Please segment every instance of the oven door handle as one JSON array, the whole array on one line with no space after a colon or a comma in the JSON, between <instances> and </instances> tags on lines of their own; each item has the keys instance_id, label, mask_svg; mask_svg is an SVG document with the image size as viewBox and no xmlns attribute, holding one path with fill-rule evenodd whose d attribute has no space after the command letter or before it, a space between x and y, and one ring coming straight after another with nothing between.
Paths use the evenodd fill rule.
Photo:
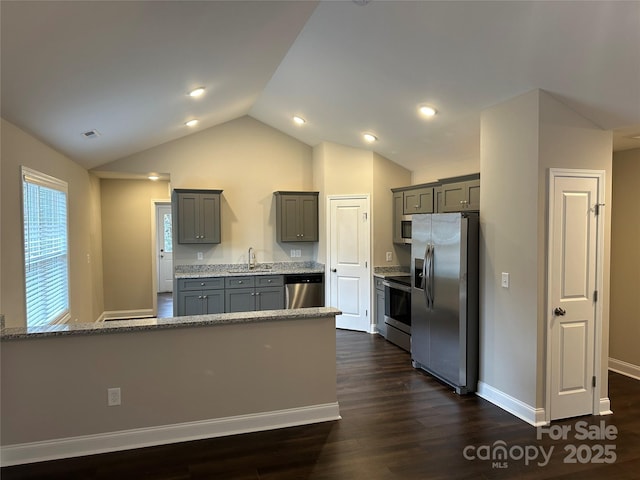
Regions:
<instances>
[{"instance_id":1,"label":"oven door handle","mask_svg":"<svg viewBox=\"0 0 640 480\"><path fill-rule=\"evenodd\" d=\"M389 287L387 288L399 290L404 292L411 293L411 288L412 287L403 285L393 282L394 283L385 280L384 279L382 283L384 287Z\"/></svg>"}]
</instances>

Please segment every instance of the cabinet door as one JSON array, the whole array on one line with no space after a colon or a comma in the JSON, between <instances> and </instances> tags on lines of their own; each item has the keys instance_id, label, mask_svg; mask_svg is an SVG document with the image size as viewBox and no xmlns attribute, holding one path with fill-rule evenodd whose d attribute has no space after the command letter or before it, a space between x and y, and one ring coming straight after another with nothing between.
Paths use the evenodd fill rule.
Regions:
<instances>
[{"instance_id":1,"label":"cabinet door","mask_svg":"<svg viewBox=\"0 0 640 480\"><path fill-rule=\"evenodd\" d=\"M456 212L463 210L466 201L466 182L460 182L456 183L444 184L441 187L441 213Z\"/></svg>"},{"instance_id":2,"label":"cabinet door","mask_svg":"<svg viewBox=\"0 0 640 480\"><path fill-rule=\"evenodd\" d=\"M225 294L224 290L205 290L202 292L203 300L203 313L211 314L224 313L225 311Z\"/></svg>"},{"instance_id":3,"label":"cabinet door","mask_svg":"<svg viewBox=\"0 0 640 480\"><path fill-rule=\"evenodd\" d=\"M255 288L236 288L234 289L225 289L225 312L236 312L255 311Z\"/></svg>"},{"instance_id":4,"label":"cabinet door","mask_svg":"<svg viewBox=\"0 0 640 480\"><path fill-rule=\"evenodd\" d=\"M256 310L270 310L283 309L285 308L284 301L284 287L262 287L255 290L256 296Z\"/></svg>"},{"instance_id":5,"label":"cabinet door","mask_svg":"<svg viewBox=\"0 0 640 480\"><path fill-rule=\"evenodd\" d=\"M281 208L279 213L281 222L280 227L280 241L289 242L299 240L299 227L298 223L299 209L299 198L296 196L283 196L281 200Z\"/></svg>"},{"instance_id":6,"label":"cabinet door","mask_svg":"<svg viewBox=\"0 0 640 480\"><path fill-rule=\"evenodd\" d=\"M466 195L468 203L466 205L466 209L469 210L480 211L480 179L466 182Z\"/></svg>"},{"instance_id":7,"label":"cabinet door","mask_svg":"<svg viewBox=\"0 0 640 480\"><path fill-rule=\"evenodd\" d=\"M434 204L433 197L433 187L427 187L425 188L420 188L408 190L404 192L404 214L432 213L434 212L433 208Z\"/></svg>"},{"instance_id":8,"label":"cabinet door","mask_svg":"<svg viewBox=\"0 0 640 480\"><path fill-rule=\"evenodd\" d=\"M393 192L393 242L396 243L403 244L404 242L402 238L402 220L404 209L404 199L403 192Z\"/></svg>"},{"instance_id":9,"label":"cabinet door","mask_svg":"<svg viewBox=\"0 0 640 480\"><path fill-rule=\"evenodd\" d=\"M480 179L447 184L441 185L441 202L439 211L444 213L449 212L455 212L472 210L479 211L480 205Z\"/></svg>"},{"instance_id":10,"label":"cabinet door","mask_svg":"<svg viewBox=\"0 0 640 480\"><path fill-rule=\"evenodd\" d=\"M220 196L215 194L210 195L204 194L200 194L200 239L199 243L207 243L211 244L220 243Z\"/></svg>"},{"instance_id":11,"label":"cabinet door","mask_svg":"<svg viewBox=\"0 0 640 480\"><path fill-rule=\"evenodd\" d=\"M199 208L198 204L200 195L196 194L180 193L178 196L178 242L183 244L192 243L199 243Z\"/></svg>"},{"instance_id":12,"label":"cabinet door","mask_svg":"<svg viewBox=\"0 0 640 480\"><path fill-rule=\"evenodd\" d=\"M303 196L299 197L299 215L300 237L298 237L298 241L314 242L318 241L318 197L314 195L312 196Z\"/></svg>"},{"instance_id":13,"label":"cabinet door","mask_svg":"<svg viewBox=\"0 0 640 480\"><path fill-rule=\"evenodd\" d=\"M180 316L189 315L187 316L196 315L204 314L203 307L202 291L199 291L178 292L178 308L177 315Z\"/></svg>"}]
</instances>

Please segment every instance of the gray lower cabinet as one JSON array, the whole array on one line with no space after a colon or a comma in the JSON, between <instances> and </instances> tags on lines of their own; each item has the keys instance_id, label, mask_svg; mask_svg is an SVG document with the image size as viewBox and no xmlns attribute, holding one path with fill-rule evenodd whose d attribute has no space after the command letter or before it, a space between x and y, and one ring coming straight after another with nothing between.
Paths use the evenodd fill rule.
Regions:
<instances>
[{"instance_id":1,"label":"gray lower cabinet","mask_svg":"<svg viewBox=\"0 0 640 480\"><path fill-rule=\"evenodd\" d=\"M440 198L438 204L438 212L445 213L449 212L470 211L479 211L480 207L480 179L444 184L440 188Z\"/></svg>"},{"instance_id":2,"label":"gray lower cabinet","mask_svg":"<svg viewBox=\"0 0 640 480\"><path fill-rule=\"evenodd\" d=\"M259 311L266 310L282 309L285 308L284 279L283 275L270 275L266 276L253 276L229 277L225 279L225 303L227 312Z\"/></svg>"},{"instance_id":3,"label":"gray lower cabinet","mask_svg":"<svg viewBox=\"0 0 640 480\"><path fill-rule=\"evenodd\" d=\"M177 313L178 316L224 313L225 307L224 283L222 278L205 278L203 279L179 279L177 283L178 287L178 293L177 298L178 302Z\"/></svg>"},{"instance_id":4,"label":"gray lower cabinet","mask_svg":"<svg viewBox=\"0 0 640 480\"><path fill-rule=\"evenodd\" d=\"M386 324L384 320L385 306L385 293L382 279L374 277L375 285L375 315L377 331L380 335L386 338L387 334Z\"/></svg>"}]
</instances>

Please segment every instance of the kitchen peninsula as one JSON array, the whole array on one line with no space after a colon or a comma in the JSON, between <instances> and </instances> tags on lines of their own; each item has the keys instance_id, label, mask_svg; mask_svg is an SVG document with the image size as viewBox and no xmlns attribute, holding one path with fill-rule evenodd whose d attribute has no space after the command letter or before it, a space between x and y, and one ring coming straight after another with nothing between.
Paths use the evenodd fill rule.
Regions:
<instances>
[{"instance_id":1,"label":"kitchen peninsula","mask_svg":"<svg viewBox=\"0 0 640 480\"><path fill-rule=\"evenodd\" d=\"M25 463L263 430L340 419L336 388L335 316L341 311L330 307L216 314L169 318L52 326L39 329L5 328L1 330L2 390L1 452L3 465Z\"/></svg>"}]
</instances>

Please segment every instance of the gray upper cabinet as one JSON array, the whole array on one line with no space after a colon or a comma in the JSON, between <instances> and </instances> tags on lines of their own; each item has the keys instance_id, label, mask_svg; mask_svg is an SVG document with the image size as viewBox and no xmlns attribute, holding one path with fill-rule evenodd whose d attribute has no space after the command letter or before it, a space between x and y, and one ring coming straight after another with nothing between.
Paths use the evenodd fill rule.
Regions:
<instances>
[{"instance_id":1,"label":"gray upper cabinet","mask_svg":"<svg viewBox=\"0 0 640 480\"><path fill-rule=\"evenodd\" d=\"M402 224L403 216L404 200L404 196L402 191L393 191L393 243L404 244L405 242L402 236Z\"/></svg>"},{"instance_id":2,"label":"gray upper cabinet","mask_svg":"<svg viewBox=\"0 0 640 480\"><path fill-rule=\"evenodd\" d=\"M474 179L466 181L450 183L444 183L440 188L440 198L438 204L438 211L442 213L464 211L479 211L480 207L480 179Z\"/></svg>"},{"instance_id":3,"label":"gray upper cabinet","mask_svg":"<svg viewBox=\"0 0 640 480\"><path fill-rule=\"evenodd\" d=\"M289 192L279 191L274 193L276 200L276 236L278 242L317 242L319 238L318 231L318 192Z\"/></svg>"},{"instance_id":4,"label":"gray upper cabinet","mask_svg":"<svg viewBox=\"0 0 640 480\"><path fill-rule=\"evenodd\" d=\"M175 189L172 197L173 209L176 215L177 241L181 244L216 244L221 242L220 215L220 202L222 190L189 190Z\"/></svg>"},{"instance_id":5,"label":"gray upper cabinet","mask_svg":"<svg viewBox=\"0 0 640 480\"><path fill-rule=\"evenodd\" d=\"M430 213L434 212L434 187L420 187L422 188L409 189L404 191L403 213L406 215L415 214Z\"/></svg>"}]
</instances>

